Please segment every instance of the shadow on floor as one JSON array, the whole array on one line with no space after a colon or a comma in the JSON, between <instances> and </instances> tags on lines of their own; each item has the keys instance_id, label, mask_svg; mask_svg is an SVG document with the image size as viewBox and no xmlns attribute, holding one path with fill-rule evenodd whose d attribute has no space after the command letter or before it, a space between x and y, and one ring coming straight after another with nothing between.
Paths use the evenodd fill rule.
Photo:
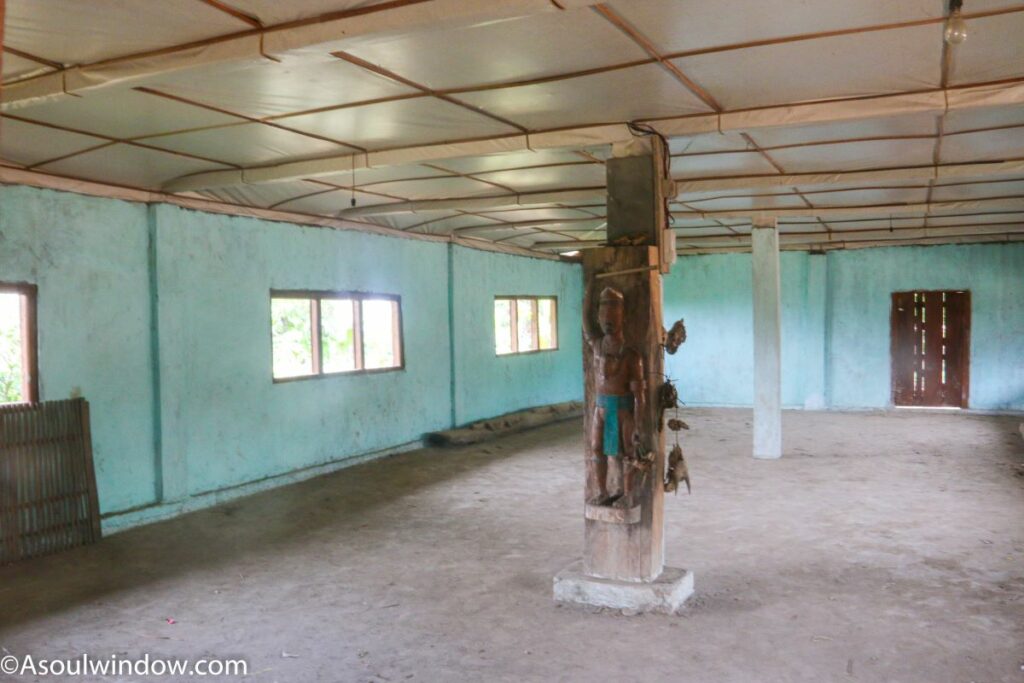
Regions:
<instances>
[{"instance_id":1,"label":"shadow on floor","mask_svg":"<svg viewBox=\"0 0 1024 683\"><path fill-rule=\"evenodd\" d=\"M456 448L426 448L368 462L308 480L261 492L171 519L120 532L93 545L0 567L0 631L43 615L52 615L87 602L97 602L111 592L128 590L190 572L212 568L250 556L287 555L289 548L324 530L350 533L366 523L379 505L394 505L427 489L516 456L518 440L525 436L519 433L501 441ZM543 427L533 431L564 435L564 424Z\"/></svg>"}]
</instances>

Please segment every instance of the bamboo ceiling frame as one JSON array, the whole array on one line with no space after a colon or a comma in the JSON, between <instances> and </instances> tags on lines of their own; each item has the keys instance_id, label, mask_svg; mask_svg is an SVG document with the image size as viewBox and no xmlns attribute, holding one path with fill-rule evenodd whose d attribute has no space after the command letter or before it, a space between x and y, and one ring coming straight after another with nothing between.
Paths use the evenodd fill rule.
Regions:
<instances>
[{"instance_id":1,"label":"bamboo ceiling frame","mask_svg":"<svg viewBox=\"0 0 1024 683\"><path fill-rule=\"evenodd\" d=\"M1024 224L1013 224L1014 229L1001 228L979 233L960 233L945 231L938 228L903 228L892 231L884 230L868 230L862 231L840 230L829 233L824 231L780 233L780 247L807 249L822 246L856 244L861 243L873 245L879 242L897 241L909 244L924 240L947 240L966 243L976 237L978 241L1024 241ZM688 253L696 249L712 249L723 248L750 251L750 235L718 235L720 236L680 237L678 241L681 246L676 249L679 254ZM587 240L578 242L566 241L541 241L532 243L532 248L561 250L598 248L606 243L602 240ZM922 233L916 237L900 236L890 236L900 232Z\"/></svg>"},{"instance_id":2,"label":"bamboo ceiling frame","mask_svg":"<svg viewBox=\"0 0 1024 683\"><path fill-rule=\"evenodd\" d=\"M277 61L272 54L339 40L391 32L397 29L422 29L437 25L440 17L451 26L526 16L547 11L560 11L595 4L593 0L487 0L393 0L374 5L330 12L325 14L188 42L104 59L95 62L64 67L42 75L9 81L9 85L16 85L31 99L66 96L78 90L93 90L111 86L112 82L99 80L91 72L104 69L120 71L116 82L122 84L146 79L157 73L182 70L195 66L251 58L264 58ZM8 97L2 104L18 103L19 98ZM194 59L195 52L206 49L202 59ZM425 13L415 6L428 4L432 5ZM252 24L229 12L235 19ZM50 86L40 81L54 81Z\"/></svg>"},{"instance_id":3,"label":"bamboo ceiling frame","mask_svg":"<svg viewBox=\"0 0 1024 683\"><path fill-rule=\"evenodd\" d=\"M558 259L549 254L518 246L493 244L489 241L454 235L437 235L407 232L373 223L298 212L258 208L203 198L169 194L83 179L60 176L0 165L0 184L20 185L148 204L161 203L204 212L254 218L311 228L358 232L390 237L441 243L450 243L474 249L545 259Z\"/></svg>"},{"instance_id":4,"label":"bamboo ceiling frame","mask_svg":"<svg viewBox=\"0 0 1024 683\"><path fill-rule=\"evenodd\" d=\"M717 99L712 96L708 90L686 75L678 65L663 56L651 40L606 4L598 4L591 8L640 46L646 52L660 65L687 91L694 95L719 116L723 112L723 108ZM755 151L780 174L785 174L785 169L770 155L758 145L748 133L742 132L742 136L751 148ZM794 187L794 191L809 208L813 208L813 204ZM819 219L819 222L828 230L828 225Z\"/></svg>"},{"instance_id":5,"label":"bamboo ceiling frame","mask_svg":"<svg viewBox=\"0 0 1024 683\"><path fill-rule=\"evenodd\" d=\"M851 29L845 29L834 31L812 33L754 42L755 43L747 43L713 47L700 50L676 53L665 56L658 54L651 44L637 32L631 31L628 27L624 28L620 23L616 21L614 16L609 16L610 9L599 5L594 9L625 32L645 49L653 57L644 63L660 63L676 75L677 79L686 87L692 91L696 88L698 96L703 100L709 103L721 113L717 103L705 92L702 97L700 88L687 78L675 65L671 64L668 60L686 56L736 49L741 49L769 44L785 43L841 35L899 28L903 28L941 22L945 18L936 18L919 20ZM135 144L140 147L172 153L177 153L183 156L220 164L230 167L239 168L237 165L186 153L182 153L144 144ZM966 18L975 18L1024 11L1024 8L1003 8L1005 9L966 14ZM747 141L753 146L755 151L763 155L780 173L784 175L784 170L747 134L743 133ZM439 97L451 102L453 98L447 100L444 96L444 91L431 91L408 80L406 84L412 84L423 90L425 95ZM306 197L332 191L334 190L325 190L321 192L311 193L279 202L273 206L277 206ZM810 201L795 187L791 187L792 191L804 201L810 208L814 208ZM473 106L460 103L456 100L454 103L462 105L478 113L495 118L487 113ZM233 114L250 122L266 123L265 121L236 114L232 111L223 113ZM487 90L496 87L515 87L524 83L519 81L518 83L500 84L496 86L488 86ZM467 174L456 174L463 177L486 183L489 181ZM942 133L940 128L939 133L936 137L937 141L936 147L939 147ZM348 144L343 142L320 137L323 139L341 145ZM283 126L276 126L302 135L302 131L293 130ZM77 153L84 153L108 145L101 145L95 148L90 148ZM214 1L200 0L214 6L221 4ZM516 126L513 122L504 120L499 117L495 120L500 120L504 123ZM416 3L385 3L389 6L394 5L403 5ZM370 11L380 11L382 7L378 6L373 8L366 8ZM39 167L55 160L49 160L34 165ZM494 183L488 183L500 188L511 189ZM610 71L614 68L625 68L621 66L605 68ZM564 77L574 77L576 74L569 74ZM62 160L74 154L62 156ZM506 168L489 172L500 172ZM467 91L471 89L457 89L461 91ZM297 114L292 113L284 116L292 116ZM187 103L196 104L186 100L182 100ZM237 17L234 12L229 11L232 15ZM948 63L944 56L943 63ZM351 106L356 106L360 103L355 103ZM128 144L133 144L129 141L124 142ZM944 86L947 79L943 79ZM928 183L933 186L934 181ZM630 66L637 65L631 62ZM560 75L552 78L561 78ZM827 141L820 144L829 144ZM258 20L252 19L258 24ZM223 6L218 9L225 9ZM586 5L591 3L581 3ZM302 23L308 21L304 19ZM478 174L483 175L488 172Z\"/></svg>"},{"instance_id":6,"label":"bamboo ceiling frame","mask_svg":"<svg viewBox=\"0 0 1024 683\"><path fill-rule=\"evenodd\" d=\"M827 240L834 237L846 240L855 239L876 239L899 233L913 233L922 238L957 237L965 237L975 235L1008 234L1024 234L1024 222L986 226L987 230L964 232L962 226L943 226L939 227L909 226L877 229L867 229L837 230L830 233L823 231L792 231L779 233L780 240L784 242L798 242L804 238L823 238ZM750 240L750 235L702 235L698 236L679 236L678 242L693 245L707 243L730 242L748 244Z\"/></svg>"},{"instance_id":7,"label":"bamboo ceiling frame","mask_svg":"<svg viewBox=\"0 0 1024 683\"><path fill-rule=\"evenodd\" d=\"M322 181L314 180L307 180L308 183L326 185L326 189L312 192L280 201L265 207L269 210L288 210L283 207L289 203L312 197L335 192L366 192L356 187L349 187L333 185ZM420 225L428 224L436 221L447 220L455 216L446 216L446 217L429 220L421 224L399 229L404 232L409 232ZM488 218L458 210L455 215L463 215L476 217L482 220ZM496 227L507 221L499 219L493 219Z\"/></svg>"},{"instance_id":8,"label":"bamboo ceiling frame","mask_svg":"<svg viewBox=\"0 0 1024 683\"><path fill-rule=\"evenodd\" d=\"M933 187L937 188L958 187L978 185L991 185L1009 182L1024 183L1024 176L1009 178L996 180L966 181L934 185L927 183L912 185L872 185L848 186L810 190L805 189L801 192L806 195L829 194L834 194L854 192L870 192L894 190L927 190ZM750 199L772 197L791 197L796 195L792 192L764 193L746 193L713 195L708 197L690 198L686 200L687 206L704 202L734 199ZM992 195L993 198L1002 195Z\"/></svg>"},{"instance_id":9,"label":"bamboo ceiling frame","mask_svg":"<svg viewBox=\"0 0 1024 683\"><path fill-rule=\"evenodd\" d=\"M890 239L890 235L897 233L908 233L899 239L934 239L994 235L1021 235L1024 240L1024 221L1017 222L992 223L983 225L967 224L924 227L922 218L917 218L923 224L915 226L900 226L889 228L868 228L803 231L799 230L780 232L780 239L783 244L805 241L815 238L826 243L838 238L846 242L883 239ZM750 234L726 234L696 235L679 234L678 241L680 245L698 246L702 244L738 243L750 247ZM599 247L606 243L603 239L578 239L563 241L535 241L529 245L535 249L583 249ZM964 232L965 227L971 231Z\"/></svg>"},{"instance_id":10,"label":"bamboo ceiling frame","mask_svg":"<svg viewBox=\"0 0 1024 683\"><path fill-rule=\"evenodd\" d=\"M687 193L736 189L741 190L763 187L788 187L794 185L810 186L854 183L858 182L968 178L991 177L973 184L999 183L1011 181L1024 174L1024 159L1004 161L952 164L935 167L931 166L865 169L855 171L817 172L798 174L750 176L731 176L719 178L677 179L677 189L681 195ZM504 195L443 198L382 205L343 212L346 217L454 209L480 209L514 206L524 207L533 204L548 204L562 200L571 200L588 198L603 199L605 191L603 186L565 188L532 192L511 193ZM861 189L905 189L904 185L875 184ZM756 193L747 193L737 196L754 197ZM941 186L965 184L944 182Z\"/></svg>"},{"instance_id":11,"label":"bamboo ceiling frame","mask_svg":"<svg viewBox=\"0 0 1024 683\"><path fill-rule=\"evenodd\" d=\"M260 29L265 28L263 24L258 18L244 12L230 5L219 0L198 0L201 2L244 22L256 29Z\"/></svg>"},{"instance_id":12,"label":"bamboo ceiling frame","mask_svg":"<svg viewBox=\"0 0 1024 683\"><path fill-rule=\"evenodd\" d=\"M715 109L720 110L715 101L666 60L672 58L760 46L764 44L775 44L800 41L829 36L901 28L939 22L943 18L937 18L835 31L804 34L765 41L714 47L670 55L666 57L659 55L645 38L639 37L636 32L622 27L625 21L608 18L612 11L601 5L597 5L598 11L640 44L653 57L644 63L661 63L682 81L684 85ZM520 129L525 132L524 128L513 122L495 116L478 108L446 96L452 92L471 92L480 90L484 88L473 86L442 91L435 91L396 75L359 59L340 53L335 55L347 59L352 63L379 74L389 75L398 81L414 87L426 96L435 96ZM268 122L274 119L303 115L315 111L325 111L331 108L326 108L288 113L272 117L259 118L247 116L146 88L137 88L141 91L160 95L243 119L249 122ZM414 3L403 2L397 3L392 2L356 11L348 11L324 16L322 20L328 20L382 11L393 6L403 6ZM309 134L283 126L277 126L284 130L302 135L304 134L344 146L352 147L361 151L366 151L351 143ZM1019 11L1024 11L1024 8L1005 8L986 12L981 12L965 15L969 18L991 16ZM497 87L516 87L526 82L519 81L486 86L488 90ZM575 72L556 76L555 78L572 78L581 72ZM159 134L160 136L173 135L192 131L173 131ZM211 4L223 10L223 3L216 3L211 0ZM343 106L359 106L366 103L355 102ZM636 66L638 62L630 62L628 66ZM387 97L372 102L387 101ZM242 120L238 123L225 125L243 125ZM396 96L396 99L403 99L408 96ZM262 30L276 30L278 26ZM119 60L106 60L103 64ZM302 20L303 25L311 20ZM238 16L233 12L229 12L233 16ZM620 65L613 68L622 68ZM592 3L583 2L584 5ZM117 59L130 59L126 57ZM204 130L204 128L192 130Z\"/></svg>"},{"instance_id":13,"label":"bamboo ceiling frame","mask_svg":"<svg viewBox=\"0 0 1024 683\"><path fill-rule=\"evenodd\" d=\"M752 153L757 153L761 151L774 151L834 145L911 140L929 140L936 141L941 136L935 134L882 135L848 138L835 138L765 146L760 144L758 149L733 149L678 153L669 156L673 159ZM962 135L1011 130L1024 127L1024 123L1010 124L972 128L943 132L942 137L952 137Z\"/></svg>"},{"instance_id":14,"label":"bamboo ceiling frame","mask_svg":"<svg viewBox=\"0 0 1024 683\"><path fill-rule=\"evenodd\" d=\"M63 68L63 65L58 62L54 62L30 53L10 47L5 45L0 49L0 53L6 52L7 53L25 60L34 62L38 64L42 67L46 67L57 70ZM11 82L15 82L19 79L12 79Z\"/></svg>"},{"instance_id":15,"label":"bamboo ceiling frame","mask_svg":"<svg viewBox=\"0 0 1024 683\"><path fill-rule=\"evenodd\" d=\"M428 2L446 6L447 12L433 12L434 16L443 16L453 25L464 18L481 20L488 15L486 8L494 8L493 18L522 17L544 11L558 11L599 5L595 0L507 0L499 3L477 0L473 3L465 3L458 0L394 0L376 5L333 12L274 25L237 32L202 40L109 58L92 63L63 68L52 73L11 82L20 84L61 73L98 67L106 67L140 60L186 53L197 48L250 38L272 36L296 29L317 28L372 15L397 14L410 7ZM798 34L668 53L659 57L665 61L702 55L856 34L902 29L943 23L946 19L944 15L906 21ZM565 73L547 77L495 84L445 89L436 91L445 95L499 88L507 88L577 77L659 62L659 58L651 56L645 59ZM338 32L346 37L360 36L396 28L395 23L383 19L375 26L372 20L362 27L347 24L345 31ZM963 13L964 19L978 19L1024 11L1024 7L1006 7L983 11ZM268 47L272 55L274 48L293 49L315 45L294 38ZM422 29L432 25L429 20L408 23L405 28ZM325 41L325 30L309 32L306 37ZM222 55L219 60L202 62L207 65L218 61L227 61L238 57ZM91 88L105 87L110 84L91 84ZM152 75L140 68L142 78ZM408 13L410 19L417 19L414 11ZM66 94L73 90L64 88L61 93ZM268 55L261 50L255 56Z\"/></svg>"},{"instance_id":16,"label":"bamboo ceiling frame","mask_svg":"<svg viewBox=\"0 0 1024 683\"><path fill-rule=\"evenodd\" d=\"M829 243L809 241L802 243L780 244L780 251L807 251L813 253L823 253L831 251L886 247L917 246L931 246L965 244L1012 243L1024 242L1024 236L1013 234L1005 235L981 235L962 237L922 238L913 239L901 238L880 239L856 241L844 240L835 240ZM731 253L746 253L751 251L750 246L739 246L705 247L686 247L676 250L680 256Z\"/></svg>"},{"instance_id":17,"label":"bamboo ceiling frame","mask_svg":"<svg viewBox=\"0 0 1024 683\"><path fill-rule=\"evenodd\" d=\"M686 219L715 217L724 218L754 218L761 215L779 217L835 217L865 215L871 215L881 218L903 214L932 214L936 212L964 210L989 207L999 209L1024 210L1024 195L1015 196L958 200L954 201L934 201L930 203L887 204L869 205L835 206L811 208L791 208L673 212L673 216Z\"/></svg>"},{"instance_id":18,"label":"bamboo ceiling frame","mask_svg":"<svg viewBox=\"0 0 1024 683\"><path fill-rule=\"evenodd\" d=\"M184 176L167 184L165 191L200 190L213 187L297 179L348 172L354 170L414 164L490 153L566 149L576 146L600 145L629 139L630 134L624 124L599 125L535 131L527 135L513 134L377 150L362 153L249 167L240 171L206 172ZM969 84L944 90L929 90L886 95L874 95L812 103L784 104L721 113L695 114L668 119L650 119L644 120L669 135L691 135L756 129L762 127L838 122L917 113L939 114L949 109L968 109L1024 103L1024 77L991 83ZM786 118L794 108L804 113L804 118L786 122ZM843 138L820 143L842 143ZM777 118L764 118L776 112L781 112ZM752 122L752 114L762 120Z\"/></svg>"}]
</instances>

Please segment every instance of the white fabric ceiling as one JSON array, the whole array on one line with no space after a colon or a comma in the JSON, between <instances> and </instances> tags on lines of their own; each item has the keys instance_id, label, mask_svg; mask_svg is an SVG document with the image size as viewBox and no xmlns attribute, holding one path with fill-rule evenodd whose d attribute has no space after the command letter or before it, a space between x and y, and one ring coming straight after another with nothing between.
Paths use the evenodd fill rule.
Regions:
<instances>
[{"instance_id":1,"label":"white fabric ceiling","mask_svg":"<svg viewBox=\"0 0 1024 683\"><path fill-rule=\"evenodd\" d=\"M4 40L0 163L48 174L152 190L189 191L229 204L351 219L415 232L466 235L544 250L543 242L598 241L603 231L605 167L610 142L628 137L624 123L645 120L670 133L672 175L701 189L684 189L672 206L683 249L735 248L748 238L749 211L779 212L788 241L820 242L928 237L934 227L952 238L1004 228L1007 239L1024 232L1019 206L1024 183L1024 0L965 0L969 37L943 61L944 0L716 0L619 0L596 6L586 0L493 0L384 3L380 0L163 0L7 0Z\"/></svg>"}]
</instances>

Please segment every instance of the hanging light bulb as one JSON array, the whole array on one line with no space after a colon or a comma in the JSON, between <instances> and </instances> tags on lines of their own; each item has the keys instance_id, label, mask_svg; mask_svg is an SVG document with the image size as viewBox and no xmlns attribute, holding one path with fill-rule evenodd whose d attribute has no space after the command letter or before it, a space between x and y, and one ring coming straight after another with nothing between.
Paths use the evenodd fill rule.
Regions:
<instances>
[{"instance_id":1,"label":"hanging light bulb","mask_svg":"<svg viewBox=\"0 0 1024 683\"><path fill-rule=\"evenodd\" d=\"M961 14L962 0L950 0L950 13L945 25L944 34L944 39L947 44L956 45L963 43L967 38L967 28L966 23Z\"/></svg>"}]
</instances>

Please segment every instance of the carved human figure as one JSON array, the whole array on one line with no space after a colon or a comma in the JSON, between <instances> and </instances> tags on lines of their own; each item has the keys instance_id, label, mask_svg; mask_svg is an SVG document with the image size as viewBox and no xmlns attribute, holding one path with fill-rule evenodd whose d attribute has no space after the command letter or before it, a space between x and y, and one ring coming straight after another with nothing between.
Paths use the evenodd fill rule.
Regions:
<instances>
[{"instance_id":1,"label":"carved human figure","mask_svg":"<svg viewBox=\"0 0 1024 683\"><path fill-rule=\"evenodd\" d=\"M588 502L595 505L610 505L621 508L631 507L634 503L634 483L635 467L624 465L624 460L631 460L641 440L635 416L644 413L645 385L643 359L635 349L626 346L624 335L625 303L622 293L610 287L603 288L599 296L597 322L593 319L592 298L593 282L587 286L584 303L584 336L592 351L596 396L589 437L598 491ZM609 464L614 468L615 480L622 482L621 490L609 491Z\"/></svg>"}]
</instances>

